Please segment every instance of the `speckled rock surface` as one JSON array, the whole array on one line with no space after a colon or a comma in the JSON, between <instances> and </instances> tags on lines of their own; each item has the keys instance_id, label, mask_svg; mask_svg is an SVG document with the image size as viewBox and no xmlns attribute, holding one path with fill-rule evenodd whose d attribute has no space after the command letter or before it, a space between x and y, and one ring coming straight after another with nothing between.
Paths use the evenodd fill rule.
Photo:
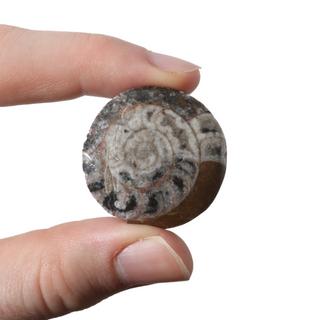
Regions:
<instances>
[{"instance_id":1,"label":"speckled rock surface","mask_svg":"<svg viewBox=\"0 0 320 320\"><path fill-rule=\"evenodd\" d=\"M142 87L122 93L109 102L101 111L92 125L83 149L83 168L89 190L97 201L111 214L127 220L126 222L148 224L168 228L186 223L207 209L214 199L222 183L226 167L226 145L224 136L220 126L205 106L191 96L173 89L157 87Z\"/></svg>"}]
</instances>

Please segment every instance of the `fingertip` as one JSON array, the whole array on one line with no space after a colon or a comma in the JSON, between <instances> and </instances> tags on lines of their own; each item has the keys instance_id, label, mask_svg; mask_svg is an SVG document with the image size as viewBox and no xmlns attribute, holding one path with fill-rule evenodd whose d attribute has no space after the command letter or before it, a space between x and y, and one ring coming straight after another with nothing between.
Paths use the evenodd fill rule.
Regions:
<instances>
[{"instance_id":1,"label":"fingertip","mask_svg":"<svg viewBox=\"0 0 320 320\"><path fill-rule=\"evenodd\" d=\"M162 282L182 281L190 279L190 273L183 260L171 246L160 236L153 236L134 243L120 252L120 253L115 259L115 263L116 271L122 283L124 283L129 287L133 286L150 284Z\"/></svg>"},{"instance_id":2,"label":"fingertip","mask_svg":"<svg viewBox=\"0 0 320 320\"><path fill-rule=\"evenodd\" d=\"M118 218L97 218L59 226L66 230L61 233L66 239L63 243L68 244L67 239L72 239L74 259L67 260L77 264L81 263L83 268L87 269L86 275L91 275L93 280L96 274L99 274L100 282L105 282L104 287L108 289L109 294L115 292L120 291L132 286L164 282L181 281L188 280L192 274L193 266L192 256L187 246L182 239L173 233L164 229L145 225L131 225ZM70 249L70 245L63 248L69 255ZM89 256L86 260L83 252ZM79 269L74 266L70 269ZM66 256L63 251L61 256ZM81 261L78 261L78 257L81 257ZM77 253L81 251L81 256ZM86 264L82 263L87 260Z\"/></svg>"},{"instance_id":3,"label":"fingertip","mask_svg":"<svg viewBox=\"0 0 320 320\"><path fill-rule=\"evenodd\" d=\"M193 270L193 260L192 255L187 245L179 236L172 232L171 231L159 228L155 228L159 230L159 234L172 248L178 255L182 260L188 271L191 277Z\"/></svg>"},{"instance_id":4,"label":"fingertip","mask_svg":"<svg viewBox=\"0 0 320 320\"><path fill-rule=\"evenodd\" d=\"M90 37L86 36L82 36L83 42L81 46L87 49L77 59L77 71L81 86L80 90L83 94L90 95L103 96L111 98L129 89L146 86L153 86L168 87L182 91L190 94L198 85L200 80L200 67L195 64L189 62L178 58L162 54L152 52L142 47L113 37L100 35L91 35ZM88 62L83 63L84 60Z\"/></svg>"},{"instance_id":5,"label":"fingertip","mask_svg":"<svg viewBox=\"0 0 320 320\"><path fill-rule=\"evenodd\" d=\"M187 73L184 74L184 78L181 84L181 89L177 89L189 94L193 92L197 87L199 84L201 76L200 74L200 70L197 70Z\"/></svg>"},{"instance_id":6,"label":"fingertip","mask_svg":"<svg viewBox=\"0 0 320 320\"><path fill-rule=\"evenodd\" d=\"M155 53L148 51L146 56L148 64L147 66L148 72L144 73L148 75L148 77L145 81L145 85L150 85L164 87L169 87L189 94L193 92L199 84L200 80L200 71L201 67L187 61L174 57L166 55Z\"/></svg>"}]
</instances>

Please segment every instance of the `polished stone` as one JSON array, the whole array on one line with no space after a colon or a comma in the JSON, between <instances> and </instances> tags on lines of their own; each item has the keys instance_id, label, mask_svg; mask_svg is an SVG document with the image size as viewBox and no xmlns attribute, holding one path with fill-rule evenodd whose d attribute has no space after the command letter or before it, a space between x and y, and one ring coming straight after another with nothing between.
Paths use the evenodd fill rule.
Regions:
<instances>
[{"instance_id":1,"label":"polished stone","mask_svg":"<svg viewBox=\"0 0 320 320\"><path fill-rule=\"evenodd\" d=\"M208 208L218 192L224 177L226 165L226 145L223 133L218 123L206 107L191 96L173 89L157 87L142 87L122 93L109 102L101 111L92 125L83 149L83 165L88 187L95 199L111 214L127 220L130 223L148 224L166 228L173 227L188 222Z\"/></svg>"}]
</instances>

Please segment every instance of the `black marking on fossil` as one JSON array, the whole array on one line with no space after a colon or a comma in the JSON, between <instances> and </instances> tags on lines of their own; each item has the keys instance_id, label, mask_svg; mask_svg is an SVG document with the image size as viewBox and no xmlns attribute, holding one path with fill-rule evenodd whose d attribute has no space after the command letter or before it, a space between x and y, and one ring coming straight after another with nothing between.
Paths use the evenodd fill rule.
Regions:
<instances>
[{"instance_id":1,"label":"black marking on fossil","mask_svg":"<svg viewBox=\"0 0 320 320\"><path fill-rule=\"evenodd\" d=\"M175 120L171 115L167 114L165 116L164 114L163 120L159 123L163 126L170 126L172 129L172 135L178 139L180 144L180 149L189 149L190 151L190 148L188 140L188 136L186 132L182 129L177 126Z\"/></svg>"},{"instance_id":2,"label":"black marking on fossil","mask_svg":"<svg viewBox=\"0 0 320 320\"><path fill-rule=\"evenodd\" d=\"M112 191L111 193L104 198L103 205L106 208L110 210L119 212L123 213L134 210L135 209L137 205L137 201L135 196L133 195L130 197L126 204L126 206L124 209L120 209L116 207L115 202L117 201L117 197L116 193Z\"/></svg>"},{"instance_id":3,"label":"black marking on fossil","mask_svg":"<svg viewBox=\"0 0 320 320\"><path fill-rule=\"evenodd\" d=\"M90 174L95 171L96 171L96 166L94 161L90 161L88 162L83 162L83 170L86 174Z\"/></svg>"},{"instance_id":4,"label":"black marking on fossil","mask_svg":"<svg viewBox=\"0 0 320 320\"><path fill-rule=\"evenodd\" d=\"M201 133L205 133L203 134L211 132L214 133L219 132L217 130L208 128L202 128L201 131Z\"/></svg>"},{"instance_id":5,"label":"black marking on fossil","mask_svg":"<svg viewBox=\"0 0 320 320\"><path fill-rule=\"evenodd\" d=\"M176 187L177 185L177 189L178 188L180 192L183 192L185 186L183 181L184 180L176 176L173 177L173 182Z\"/></svg>"},{"instance_id":6,"label":"black marking on fossil","mask_svg":"<svg viewBox=\"0 0 320 320\"><path fill-rule=\"evenodd\" d=\"M205 154L205 155L210 156L219 156L219 158L222 154L222 147L218 145L208 145L207 147L206 145L205 152L204 150Z\"/></svg>"},{"instance_id":7,"label":"black marking on fossil","mask_svg":"<svg viewBox=\"0 0 320 320\"><path fill-rule=\"evenodd\" d=\"M88 185L88 187L90 191L91 192L95 192L97 191L105 188L105 182L104 180L100 180L102 181L92 183Z\"/></svg>"},{"instance_id":8,"label":"black marking on fossil","mask_svg":"<svg viewBox=\"0 0 320 320\"><path fill-rule=\"evenodd\" d=\"M188 175L193 177L196 173L197 171L197 167L195 163L191 160L183 157L182 156L178 156L176 157L175 158L175 166L184 173Z\"/></svg>"},{"instance_id":9,"label":"black marking on fossil","mask_svg":"<svg viewBox=\"0 0 320 320\"><path fill-rule=\"evenodd\" d=\"M148 216L153 215L158 212L159 209L161 204L162 196L161 192L160 191L156 192L152 191L154 192L148 192L147 194L148 200L148 204L147 209L145 212L145 214L150 215Z\"/></svg>"},{"instance_id":10,"label":"black marking on fossil","mask_svg":"<svg viewBox=\"0 0 320 320\"><path fill-rule=\"evenodd\" d=\"M148 111L147 113L147 117L148 121L150 121L153 114L153 111Z\"/></svg>"},{"instance_id":11,"label":"black marking on fossil","mask_svg":"<svg viewBox=\"0 0 320 320\"><path fill-rule=\"evenodd\" d=\"M124 171L120 172L119 173L119 174L121 177L123 181L123 182L128 183L126 182L132 181L132 178L131 178L129 173Z\"/></svg>"}]
</instances>

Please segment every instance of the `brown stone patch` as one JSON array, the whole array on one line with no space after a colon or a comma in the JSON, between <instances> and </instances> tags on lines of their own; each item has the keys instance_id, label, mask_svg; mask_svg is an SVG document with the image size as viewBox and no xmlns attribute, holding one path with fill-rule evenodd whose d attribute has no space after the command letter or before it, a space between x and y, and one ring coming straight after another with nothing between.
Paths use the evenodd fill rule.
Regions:
<instances>
[{"instance_id":1,"label":"brown stone patch","mask_svg":"<svg viewBox=\"0 0 320 320\"><path fill-rule=\"evenodd\" d=\"M141 221L131 220L127 220L128 223L137 224L146 224L163 228L171 228L183 224L192 220L206 210L214 200L221 186L225 173L226 167L223 165L217 162L208 161L201 164L199 174L192 192L184 199L180 205L161 217L157 217L153 219Z\"/></svg>"}]
</instances>

